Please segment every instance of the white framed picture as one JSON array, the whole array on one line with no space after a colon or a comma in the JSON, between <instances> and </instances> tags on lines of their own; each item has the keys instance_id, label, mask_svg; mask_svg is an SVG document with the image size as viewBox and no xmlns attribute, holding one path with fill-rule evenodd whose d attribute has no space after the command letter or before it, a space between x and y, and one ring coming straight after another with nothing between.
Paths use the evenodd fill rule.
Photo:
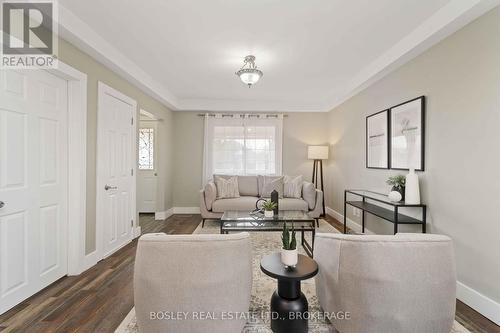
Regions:
<instances>
[{"instance_id":1,"label":"white framed picture","mask_svg":"<svg viewBox=\"0 0 500 333\"><path fill-rule=\"evenodd\" d=\"M385 169L389 168L389 110L384 110L366 117L366 168Z\"/></svg>"},{"instance_id":2,"label":"white framed picture","mask_svg":"<svg viewBox=\"0 0 500 333\"><path fill-rule=\"evenodd\" d=\"M419 171L424 171L424 156L425 114L425 96L421 96L393 107L390 110L390 129L391 134L390 147L390 168L403 170L412 169Z\"/></svg>"}]
</instances>

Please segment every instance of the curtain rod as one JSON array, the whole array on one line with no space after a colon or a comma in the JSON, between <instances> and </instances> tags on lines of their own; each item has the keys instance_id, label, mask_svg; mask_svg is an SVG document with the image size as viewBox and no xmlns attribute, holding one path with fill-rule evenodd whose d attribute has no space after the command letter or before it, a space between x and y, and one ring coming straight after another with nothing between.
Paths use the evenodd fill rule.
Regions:
<instances>
[{"instance_id":1,"label":"curtain rod","mask_svg":"<svg viewBox=\"0 0 500 333\"><path fill-rule=\"evenodd\" d=\"M265 115L268 117L276 117L280 114L270 113L272 114L262 113L247 113L243 114L239 113L221 113L222 117L231 117L235 116L244 117L245 115L249 115L251 117L257 117L260 115ZM205 117L206 114L204 113L200 113L196 115L200 117ZM213 117L215 117L216 113L208 113L208 116ZM284 117L288 117L288 115L286 114L281 114Z\"/></svg>"}]
</instances>

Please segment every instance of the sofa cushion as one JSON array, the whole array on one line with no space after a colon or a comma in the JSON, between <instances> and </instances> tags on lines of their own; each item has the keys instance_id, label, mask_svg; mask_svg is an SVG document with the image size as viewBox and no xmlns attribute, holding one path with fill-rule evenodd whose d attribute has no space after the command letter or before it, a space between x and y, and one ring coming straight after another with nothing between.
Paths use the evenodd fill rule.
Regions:
<instances>
[{"instance_id":1,"label":"sofa cushion","mask_svg":"<svg viewBox=\"0 0 500 333\"><path fill-rule=\"evenodd\" d=\"M309 182L305 182L303 183L302 192L302 196L304 200L308 203L309 207L310 210L314 209L316 204L316 190L314 184L313 184Z\"/></svg>"},{"instance_id":2,"label":"sofa cushion","mask_svg":"<svg viewBox=\"0 0 500 333\"><path fill-rule=\"evenodd\" d=\"M213 202L216 200L217 195L217 191L216 186L214 182L210 181L205 186L204 191L205 205L207 209L207 210L211 210Z\"/></svg>"},{"instance_id":3,"label":"sofa cushion","mask_svg":"<svg viewBox=\"0 0 500 333\"><path fill-rule=\"evenodd\" d=\"M263 184L262 189L260 193L261 197L268 198L271 196L271 191L272 193L275 189L278 193L279 198L283 198L284 188L284 177L282 176L276 177L266 176L262 176L263 178Z\"/></svg>"},{"instance_id":4,"label":"sofa cushion","mask_svg":"<svg viewBox=\"0 0 500 333\"><path fill-rule=\"evenodd\" d=\"M308 204L305 200L301 199L293 198L282 198L284 199L279 199L279 209L282 210L287 210L298 211L296 210L304 211L308 211Z\"/></svg>"},{"instance_id":5,"label":"sofa cushion","mask_svg":"<svg viewBox=\"0 0 500 333\"><path fill-rule=\"evenodd\" d=\"M222 213L229 210L242 211L247 211L249 212L255 209L255 204L259 197L249 196L242 196L238 198L222 199L218 199L212 203L212 212Z\"/></svg>"},{"instance_id":6,"label":"sofa cushion","mask_svg":"<svg viewBox=\"0 0 500 333\"><path fill-rule=\"evenodd\" d=\"M217 189L217 198L239 198L238 180L236 176L226 178L218 176L215 176L214 178Z\"/></svg>"},{"instance_id":7,"label":"sofa cushion","mask_svg":"<svg viewBox=\"0 0 500 333\"><path fill-rule=\"evenodd\" d=\"M282 195L286 198L302 198L302 192L303 178L300 174L300 176L292 177L288 176L284 176L284 195Z\"/></svg>"},{"instance_id":8,"label":"sofa cushion","mask_svg":"<svg viewBox=\"0 0 500 333\"><path fill-rule=\"evenodd\" d=\"M266 177L271 180L282 178L284 176L268 176L258 175L258 189L259 193L258 195L262 197L263 195L263 190L265 179Z\"/></svg>"},{"instance_id":9,"label":"sofa cushion","mask_svg":"<svg viewBox=\"0 0 500 333\"><path fill-rule=\"evenodd\" d=\"M239 175L237 176L238 180L238 184L239 192L240 196L259 196L258 180L257 176L243 176ZM216 174L213 178L220 177L226 179L233 177L232 175L222 175Z\"/></svg>"}]
</instances>

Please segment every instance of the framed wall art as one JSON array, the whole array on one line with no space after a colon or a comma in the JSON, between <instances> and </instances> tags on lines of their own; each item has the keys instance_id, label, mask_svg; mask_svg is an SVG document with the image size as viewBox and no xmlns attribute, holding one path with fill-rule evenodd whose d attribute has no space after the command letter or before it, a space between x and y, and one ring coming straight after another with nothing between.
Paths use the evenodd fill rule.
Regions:
<instances>
[{"instance_id":1,"label":"framed wall art","mask_svg":"<svg viewBox=\"0 0 500 333\"><path fill-rule=\"evenodd\" d=\"M425 95L394 106L390 110L390 152L389 156L391 169L398 169L402 170L413 169L417 171L424 171L425 141L424 143L425 131Z\"/></svg>"},{"instance_id":2,"label":"framed wall art","mask_svg":"<svg viewBox=\"0 0 500 333\"><path fill-rule=\"evenodd\" d=\"M383 169L389 169L389 163L389 110L385 110L366 117L366 168Z\"/></svg>"}]
</instances>

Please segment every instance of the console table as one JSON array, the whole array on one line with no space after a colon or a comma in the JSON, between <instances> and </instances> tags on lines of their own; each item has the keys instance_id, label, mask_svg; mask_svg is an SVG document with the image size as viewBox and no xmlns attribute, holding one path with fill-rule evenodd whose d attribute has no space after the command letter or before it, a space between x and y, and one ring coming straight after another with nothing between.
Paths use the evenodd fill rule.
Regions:
<instances>
[{"instance_id":1,"label":"console table","mask_svg":"<svg viewBox=\"0 0 500 333\"><path fill-rule=\"evenodd\" d=\"M365 213L369 213L394 224L394 234L398 233L398 224L408 224L421 225L422 229L422 233L426 233L426 210L427 208L425 204L408 204L403 201L397 202L391 202L385 194L367 190L344 190L344 233L347 233L347 205L349 205L359 209L362 211L362 231L364 234L365 224ZM399 213L399 208L408 207L420 208L422 213L420 219L412 217ZM377 202L392 207L390 208L385 208L375 204L372 202ZM348 195L356 197L354 200L348 200Z\"/></svg>"}]
</instances>

